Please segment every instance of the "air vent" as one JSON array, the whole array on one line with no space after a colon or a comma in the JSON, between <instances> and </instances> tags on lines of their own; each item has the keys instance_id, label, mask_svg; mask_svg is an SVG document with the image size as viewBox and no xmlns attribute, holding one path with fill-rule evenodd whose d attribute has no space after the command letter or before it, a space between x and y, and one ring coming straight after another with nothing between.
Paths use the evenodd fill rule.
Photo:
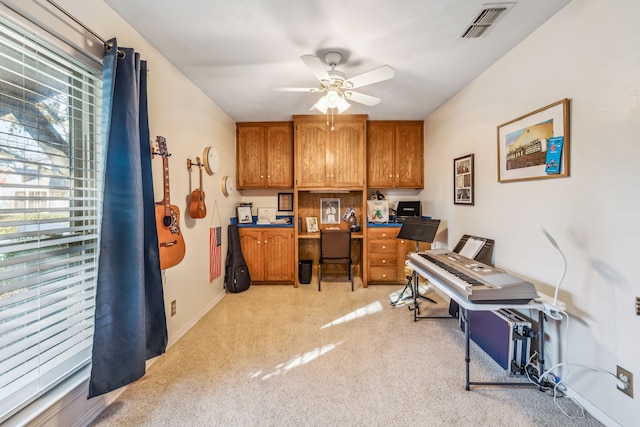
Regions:
<instances>
[{"instance_id":1,"label":"air vent","mask_svg":"<svg viewBox=\"0 0 640 427\"><path fill-rule=\"evenodd\" d=\"M497 23L516 3L502 3L500 4L487 4L483 5L483 9L479 11L471 21L465 28L460 37L468 39L484 37Z\"/></svg>"}]
</instances>

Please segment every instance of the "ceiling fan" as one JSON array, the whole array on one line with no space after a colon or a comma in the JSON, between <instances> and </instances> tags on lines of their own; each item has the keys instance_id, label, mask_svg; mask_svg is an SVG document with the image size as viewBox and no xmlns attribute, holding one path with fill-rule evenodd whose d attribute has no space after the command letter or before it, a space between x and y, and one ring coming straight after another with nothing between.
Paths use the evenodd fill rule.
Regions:
<instances>
[{"instance_id":1,"label":"ceiling fan","mask_svg":"<svg viewBox=\"0 0 640 427\"><path fill-rule=\"evenodd\" d=\"M273 87L272 90L282 92L301 92L326 93L311 109L316 108L325 115L329 109L336 108L340 114L350 107L348 100L370 106L377 105L381 100L380 98L353 91L354 89L393 78L394 70L389 65L384 65L351 78L346 78L345 74L335 69L342 62L343 55L338 52L327 52L324 56L324 60L331 69L327 70L323 62L319 57L312 55L302 55L301 59L319 81L320 86L312 88L280 87Z\"/></svg>"}]
</instances>

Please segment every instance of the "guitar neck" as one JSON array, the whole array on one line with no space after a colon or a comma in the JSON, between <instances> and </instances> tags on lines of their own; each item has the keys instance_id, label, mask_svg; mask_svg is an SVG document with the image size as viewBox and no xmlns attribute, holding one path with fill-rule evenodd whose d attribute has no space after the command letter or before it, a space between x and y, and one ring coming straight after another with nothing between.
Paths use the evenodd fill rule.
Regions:
<instances>
[{"instance_id":1,"label":"guitar neck","mask_svg":"<svg viewBox=\"0 0 640 427\"><path fill-rule=\"evenodd\" d=\"M163 184L164 194L163 203L165 211L165 215L170 215L170 197L169 174L169 168L168 157L164 156L163 159Z\"/></svg>"}]
</instances>

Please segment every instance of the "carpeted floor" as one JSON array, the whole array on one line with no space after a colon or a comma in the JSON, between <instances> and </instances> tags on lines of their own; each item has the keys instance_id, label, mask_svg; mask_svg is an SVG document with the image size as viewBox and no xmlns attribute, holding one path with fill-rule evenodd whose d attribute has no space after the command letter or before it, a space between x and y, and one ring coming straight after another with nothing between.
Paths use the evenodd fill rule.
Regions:
<instances>
[{"instance_id":1,"label":"carpeted floor","mask_svg":"<svg viewBox=\"0 0 640 427\"><path fill-rule=\"evenodd\" d=\"M322 292L318 292L316 282L297 289L289 286L252 286L247 292L227 295L182 338L152 365L145 377L132 385L90 425L99 427L116 426L600 426L588 413L584 419L573 419L564 415L550 396L532 387L473 387L469 392L464 389L464 337L456 320L428 319L415 322L407 306L390 306L390 296L402 286L371 286L364 290L359 283L352 293L348 283L323 283ZM471 370L472 380L485 381L501 380L512 381L498 365L473 344ZM437 307L424 301L422 314L447 314L447 305L439 299ZM577 404L563 397L557 403L571 415L579 415Z\"/></svg>"}]
</instances>

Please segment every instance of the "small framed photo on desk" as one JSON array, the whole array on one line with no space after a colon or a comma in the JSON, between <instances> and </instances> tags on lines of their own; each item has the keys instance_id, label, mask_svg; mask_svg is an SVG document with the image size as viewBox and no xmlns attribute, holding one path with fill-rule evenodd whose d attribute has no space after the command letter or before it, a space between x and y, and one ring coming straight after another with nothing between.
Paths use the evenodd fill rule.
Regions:
<instances>
[{"instance_id":1,"label":"small framed photo on desk","mask_svg":"<svg viewBox=\"0 0 640 427\"><path fill-rule=\"evenodd\" d=\"M307 217L306 219L307 229L307 233L319 232L317 217Z\"/></svg>"},{"instance_id":2,"label":"small framed photo on desk","mask_svg":"<svg viewBox=\"0 0 640 427\"><path fill-rule=\"evenodd\" d=\"M237 209L237 215L238 223L241 224L248 224L252 223L252 219L251 208L250 206L238 206Z\"/></svg>"}]
</instances>

